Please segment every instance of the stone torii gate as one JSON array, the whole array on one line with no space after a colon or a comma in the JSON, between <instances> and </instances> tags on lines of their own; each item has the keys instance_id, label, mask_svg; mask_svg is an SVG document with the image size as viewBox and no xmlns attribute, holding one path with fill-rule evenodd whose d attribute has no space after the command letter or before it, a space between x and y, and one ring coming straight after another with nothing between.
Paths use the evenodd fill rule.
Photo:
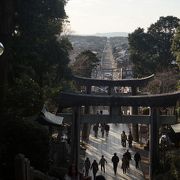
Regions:
<instances>
[{"instance_id":1,"label":"stone torii gate","mask_svg":"<svg viewBox=\"0 0 180 180\"><path fill-rule=\"evenodd\" d=\"M154 76L154 74L153 74L149 76L144 78L134 79L130 79L112 80L96 79L81 77L77 76L73 76L72 78L78 85L82 86L86 86L86 92L87 94L91 94L91 87L94 86L108 86L108 95L111 95L112 93L112 89L117 86L118 87L131 87L132 91L132 94L130 95L137 95L137 87L142 87L146 85Z\"/></svg>"},{"instance_id":2,"label":"stone torii gate","mask_svg":"<svg viewBox=\"0 0 180 180\"><path fill-rule=\"evenodd\" d=\"M178 100L180 100L180 92L176 92L174 93L153 95L133 96L121 96L115 95L117 96L109 95L111 96L93 95L84 94L68 93L61 93L57 99L57 100L61 107L65 108L69 107L73 107L73 116L69 116L69 117L65 114L60 114L66 119L70 118L72 122L73 129L72 136L72 160L79 166L79 158L80 136L80 124L88 122L89 123L100 123L104 122L109 123L137 123L150 124L150 173L153 178L154 173L158 166L159 154L159 128L160 124L176 124L176 115L170 116L159 116L159 107L175 107ZM139 106L150 107L151 114L147 116L143 115L144 116L132 115L120 115L116 114L104 115L82 115L80 112L80 108L83 106L101 106L106 106L118 107L123 106L133 106L137 107Z\"/></svg>"},{"instance_id":3,"label":"stone torii gate","mask_svg":"<svg viewBox=\"0 0 180 180\"><path fill-rule=\"evenodd\" d=\"M151 75L147 77L135 79L130 79L112 80L107 80L97 79L87 78L83 77L75 76L72 77L75 82L80 86L86 86L86 92L87 94L91 94L92 85L93 86L101 86L108 87L108 95L112 95L114 87L130 87L131 89L131 95L133 96L137 95L137 88L145 86L154 76L154 74ZM134 139L137 143L139 141L138 126L138 124L132 124L132 131ZM132 114L138 114L138 110L137 107L133 107L132 110ZM88 112L88 108L86 106L86 113ZM110 107L110 112L112 112L112 107ZM85 136L87 136L86 134Z\"/></svg>"}]
</instances>

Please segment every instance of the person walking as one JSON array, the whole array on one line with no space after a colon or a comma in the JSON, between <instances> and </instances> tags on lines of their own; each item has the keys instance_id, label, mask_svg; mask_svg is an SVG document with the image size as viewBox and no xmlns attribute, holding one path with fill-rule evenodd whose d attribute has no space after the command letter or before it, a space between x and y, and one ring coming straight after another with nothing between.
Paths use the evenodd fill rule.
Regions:
<instances>
[{"instance_id":1,"label":"person walking","mask_svg":"<svg viewBox=\"0 0 180 180\"><path fill-rule=\"evenodd\" d=\"M116 175L118 163L119 163L119 158L115 152L114 155L111 160L112 160L113 164L114 175L115 174Z\"/></svg>"},{"instance_id":2,"label":"person walking","mask_svg":"<svg viewBox=\"0 0 180 180\"><path fill-rule=\"evenodd\" d=\"M90 167L91 167L91 164L89 158L87 157L84 163L85 171L85 176L88 176Z\"/></svg>"},{"instance_id":3,"label":"person walking","mask_svg":"<svg viewBox=\"0 0 180 180\"><path fill-rule=\"evenodd\" d=\"M110 128L110 127L107 123L105 126L106 136L108 136Z\"/></svg>"},{"instance_id":4,"label":"person walking","mask_svg":"<svg viewBox=\"0 0 180 180\"><path fill-rule=\"evenodd\" d=\"M97 139L98 131L98 125L96 123L93 127L94 134Z\"/></svg>"},{"instance_id":5,"label":"person walking","mask_svg":"<svg viewBox=\"0 0 180 180\"><path fill-rule=\"evenodd\" d=\"M96 180L106 180L104 176L102 175L98 175L97 177L96 175Z\"/></svg>"},{"instance_id":6,"label":"person walking","mask_svg":"<svg viewBox=\"0 0 180 180\"><path fill-rule=\"evenodd\" d=\"M123 155L122 162L122 166L121 167L123 171L123 174L125 174L127 169L127 157L126 159L125 155Z\"/></svg>"},{"instance_id":7,"label":"person walking","mask_svg":"<svg viewBox=\"0 0 180 180\"><path fill-rule=\"evenodd\" d=\"M102 122L101 127L102 139L104 136L105 128L105 124L103 123Z\"/></svg>"},{"instance_id":8,"label":"person walking","mask_svg":"<svg viewBox=\"0 0 180 180\"><path fill-rule=\"evenodd\" d=\"M141 161L141 157L139 153L140 152L136 152L134 156L134 158L136 165L136 169L139 168L139 161Z\"/></svg>"},{"instance_id":9,"label":"person walking","mask_svg":"<svg viewBox=\"0 0 180 180\"><path fill-rule=\"evenodd\" d=\"M94 160L91 166L91 168L93 172L93 174L94 180L96 179L96 174L99 169L98 166L98 162L97 164L96 160Z\"/></svg>"},{"instance_id":10,"label":"person walking","mask_svg":"<svg viewBox=\"0 0 180 180\"><path fill-rule=\"evenodd\" d=\"M121 142L123 147L126 147L127 135L126 136L125 131L123 131L121 135Z\"/></svg>"},{"instance_id":11,"label":"person walking","mask_svg":"<svg viewBox=\"0 0 180 180\"><path fill-rule=\"evenodd\" d=\"M131 167L130 166L131 154L128 149L125 154L124 153L126 160L127 158L127 168Z\"/></svg>"},{"instance_id":12,"label":"person walking","mask_svg":"<svg viewBox=\"0 0 180 180\"><path fill-rule=\"evenodd\" d=\"M101 166L101 172L103 170L105 174L105 162L107 165L107 162L103 155L102 156L99 162L99 163Z\"/></svg>"},{"instance_id":13,"label":"person walking","mask_svg":"<svg viewBox=\"0 0 180 180\"><path fill-rule=\"evenodd\" d=\"M128 140L129 148L133 147L132 146L133 137L131 131L130 131L128 136Z\"/></svg>"}]
</instances>

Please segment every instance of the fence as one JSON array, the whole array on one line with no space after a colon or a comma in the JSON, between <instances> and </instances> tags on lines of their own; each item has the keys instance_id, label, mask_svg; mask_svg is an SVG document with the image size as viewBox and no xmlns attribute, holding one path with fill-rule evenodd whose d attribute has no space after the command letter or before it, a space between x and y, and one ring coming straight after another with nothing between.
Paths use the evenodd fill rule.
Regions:
<instances>
[{"instance_id":1,"label":"fence","mask_svg":"<svg viewBox=\"0 0 180 180\"><path fill-rule=\"evenodd\" d=\"M56 180L58 179L49 176L45 174L38 170L36 170L31 166L30 165L30 161L26 158L25 157L23 154L18 154L15 158L15 180Z\"/></svg>"}]
</instances>

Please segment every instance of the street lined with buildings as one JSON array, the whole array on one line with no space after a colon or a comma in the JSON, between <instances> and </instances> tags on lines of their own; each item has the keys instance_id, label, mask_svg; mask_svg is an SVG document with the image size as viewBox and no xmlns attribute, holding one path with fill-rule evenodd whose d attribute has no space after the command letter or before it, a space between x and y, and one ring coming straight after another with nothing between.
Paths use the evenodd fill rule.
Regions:
<instances>
[{"instance_id":1,"label":"street lined with buildings","mask_svg":"<svg viewBox=\"0 0 180 180\"><path fill-rule=\"evenodd\" d=\"M118 179L126 180L131 179L131 180L135 179L140 180L144 179L144 176L140 165L140 169L136 169L135 164L135 162L133 158L135 153L136 153L134 148L129 149L128 147L128 143L127 142L127 147L123 147L121 144L121 135L122 131L126 131L127 136L130 130L130 128L128 124L110 124L110 129L109 134L107 137L106 135L102 136L101 129L99 125L98 135L99 136L95 137L93 129L93 125L91 128L91 131L88 144L87 147L86 153L86 157L89 157L91 163L95 160L99 163L100 159L103 154L106 160L107 160L106 171L105 173L101 171L100 164L99 166L99 170L97 174L101 174L106 177L107 180L120 180ZM107 39L107 42L103 51L103 54L101 60L101 66L98 73L96 78L99 79L110 79L114 80L121 79L121 75L119 71L114 71L115 68L117 70L117 64L114 59L110 42ZM132 160L130 162L130 168L128 169L126 174L123 174L122 165L122 161L123 155L128 149L132 156ZM113 166L111 159L115 152L119 158L119 161L116 175L114 175ZM102 111L103 114L109 114L109 110L108 108L104 109L104 107L99 107ZM93 177L92 171L90 171L90 175Z\"/></svg>"}]
</instances>

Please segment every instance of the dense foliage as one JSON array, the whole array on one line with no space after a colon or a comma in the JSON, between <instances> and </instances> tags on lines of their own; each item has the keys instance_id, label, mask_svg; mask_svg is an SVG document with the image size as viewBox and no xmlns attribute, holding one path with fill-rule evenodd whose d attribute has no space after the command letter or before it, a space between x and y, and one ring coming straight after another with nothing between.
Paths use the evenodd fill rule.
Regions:
<instances>
[{"instance_id":1,"label":"dense foliage","mask_svg":"<svg viewBox=\"0 0 180 180\"><path fill-rule=\"evenodd\" d=\"M177 91L179 88L178 82L179 80L179 68L177 64L179 65L180 51L180 29L179 27L180 19L172 16L168 16L166 17L162 17L155 23L150 26L146 32L141 28L136 29L133 33L129 35L129 47L130 59L133 64L134 76L139 77L146 76L155 73L155 77L148 85L145 89L145 91L152 94L167 93ZM164 163L161 162L159 166L156 170L157 175L155 179L179 179L180 176L179 171L179 164L177 158L173 157L166 157L164 153ZM179 108L177 108L177 113L178 115Z\"/></svg>"},{"instance_id":2,"label":"dense foliage","mask_svg":"<svg viewBox=\"0 0 180 180\"><path fill-rule=\"evenodd\" d=\"M177 65L178 63L179 69L180 67L180 26L178 27L173 39L172 49L174 56L175 54Z\"/></svg>"},{"instance_id":3,"label":"dense foliage","mask_svg":"<svg viewBox=\"0 0 180 180\"><path fill-rule=\"evenodd\" d=\"M156 75L153 80L152 79L144 89L146 93L147 92L153 94L157 94L173 92L178 90L178 86L177 83L179 79L179 77L178 73L175 73L177 72L170 70L172 71L167 71L156 73Z\"/></svg>"},{"instance_id":4,"label":"dense foliage","mask_svg":"<svg viewBox=\"0 0 180 180\"><path fill-rule=\"evenodd\" d=\"M81 52L76 58L76 60L72 66L71 67L74 74L85 77L91 77L92 70L96 67L99 61L99 60L96 55L97 54L95 54L91 51L89 50L88 50Z\"/></svg>"},{"instance_id":5,"label":"dense foliage","mask_svg":"<svg viewBox=\"0 0 180 180\"><path fill-rule=\"evenodd\" d=\"M162 162L157 170L158 175L157 175L155 179L158 180L167 180L169 179L174 180L178 180L180 177L180 159L178 155L177 154L175 155L166 155L166 159L164 163L163 164Z\"/></svg>"},{"instance_id":6,"label":"dense foliage","mask_svg":"<svg viewBox=\"0 0 180 180\"><path fill-rule=\"evenodd\" d=\"M142 76L147 75L172 68L172 63L175 59L171 49L173 38L180 21L177 17L169 16L165 17L160 17L160 19L149 27L147 32L144 32L144 29L140 28L137 29L131 34L128 36L129 42L130 58L133 63L134 67L134 75L137 76Z\"/></svg>"},{"instance_id":7,"label":"dense foliage","mask_svg":"<svg viewBox=\"0 0 180 180\"><path fill-rule=\"evenodd\" d=\"M19 103L17 108L16 108L16 104L12 104L13 100L7 99L12 103L6 103L7 107L1 107L1 110L12 111L8 109L24 109L27 108L26 111L32 112L39 111L42 106L44 99L52 98L50 91L54 91L53 89L61 86L61 82L66 80L71 73L68 67L69 59L68 55L72 47L67 38L60 37L62 30L62 24L66 18L66 14L64 8L66 1L64 0L58 0L34 1L30 0L26 1L18 0L11 4L14 16L10 17L13 21L11 25L11 35L8 42L6 52L4 56L8 62L7 74L8 78L4 84L8 85L4 95L7 97L16 97L16 101L21 103L21 108ZM27 94L23 98L23 102L21 97L18 94L24 93L28 81L34 84L29 85ZM36 102L33 100L38 98L34 94L39 93L41 101L37 100ZM31 98L32 100L31 107L28 105ZM48 94L46 94L46 88L48 88ZM26 116L28 114L22 114L22 116ZM19 86L19 82L21 82L21 87ZM36 88L32 85L36 84ZM9 1L7 3L8 6ZM14 111L15 115L16 111Z\"/></svg>"},{"instance_id":8,"label":"dense foliage","mask_svg":"<svg viewBox=\"0 0 180 180\"><path fill-rule=\"evenodd\" d=\"M25 154L26 157L30 159L31 163L32 166L40 170L45 171L47 170L48 166L48 146L49 142L48 135L48 131L38 124L28 120L21 120L21 121L13 119L9 119L3 122L0 122L1 129L0 134L0 144L1 142L0 151L0 178L2 177L5 179L14 179L14 160L15 156L19 153Z\"/></svg>"},{"instance_id":9,"label":"dense foliage","mask_svg":"<svg viewBox=\"0 0 180 180\"><path fill-rule=\"evenodd\" d=\"M0 29L0 38L5 47L5 52L0 58L0 128L0 164L5 175L0 174L0 179L15 179L11 177L4 177L11 175L14 164L14 155L20 152L25 154L30 159L31 163L34 167L44 171L47 169L48 153L49 144L48 143L48 135L44 128L34 122L30 122L26 120L28 116L32 116L40 112L45 102L51 102L52 98L56 96L59 90L63 89L67 84L69 89L72 86L68 79L71 74L71 70L68 68L69 58L69 51L73 48L67 38L61 36L63 23L67 18L64 7L66 4L66 0L25 0L27 1L19 0L2 0L0 3L0 20L1 24Z\"/></svg>"}]
</instances>

